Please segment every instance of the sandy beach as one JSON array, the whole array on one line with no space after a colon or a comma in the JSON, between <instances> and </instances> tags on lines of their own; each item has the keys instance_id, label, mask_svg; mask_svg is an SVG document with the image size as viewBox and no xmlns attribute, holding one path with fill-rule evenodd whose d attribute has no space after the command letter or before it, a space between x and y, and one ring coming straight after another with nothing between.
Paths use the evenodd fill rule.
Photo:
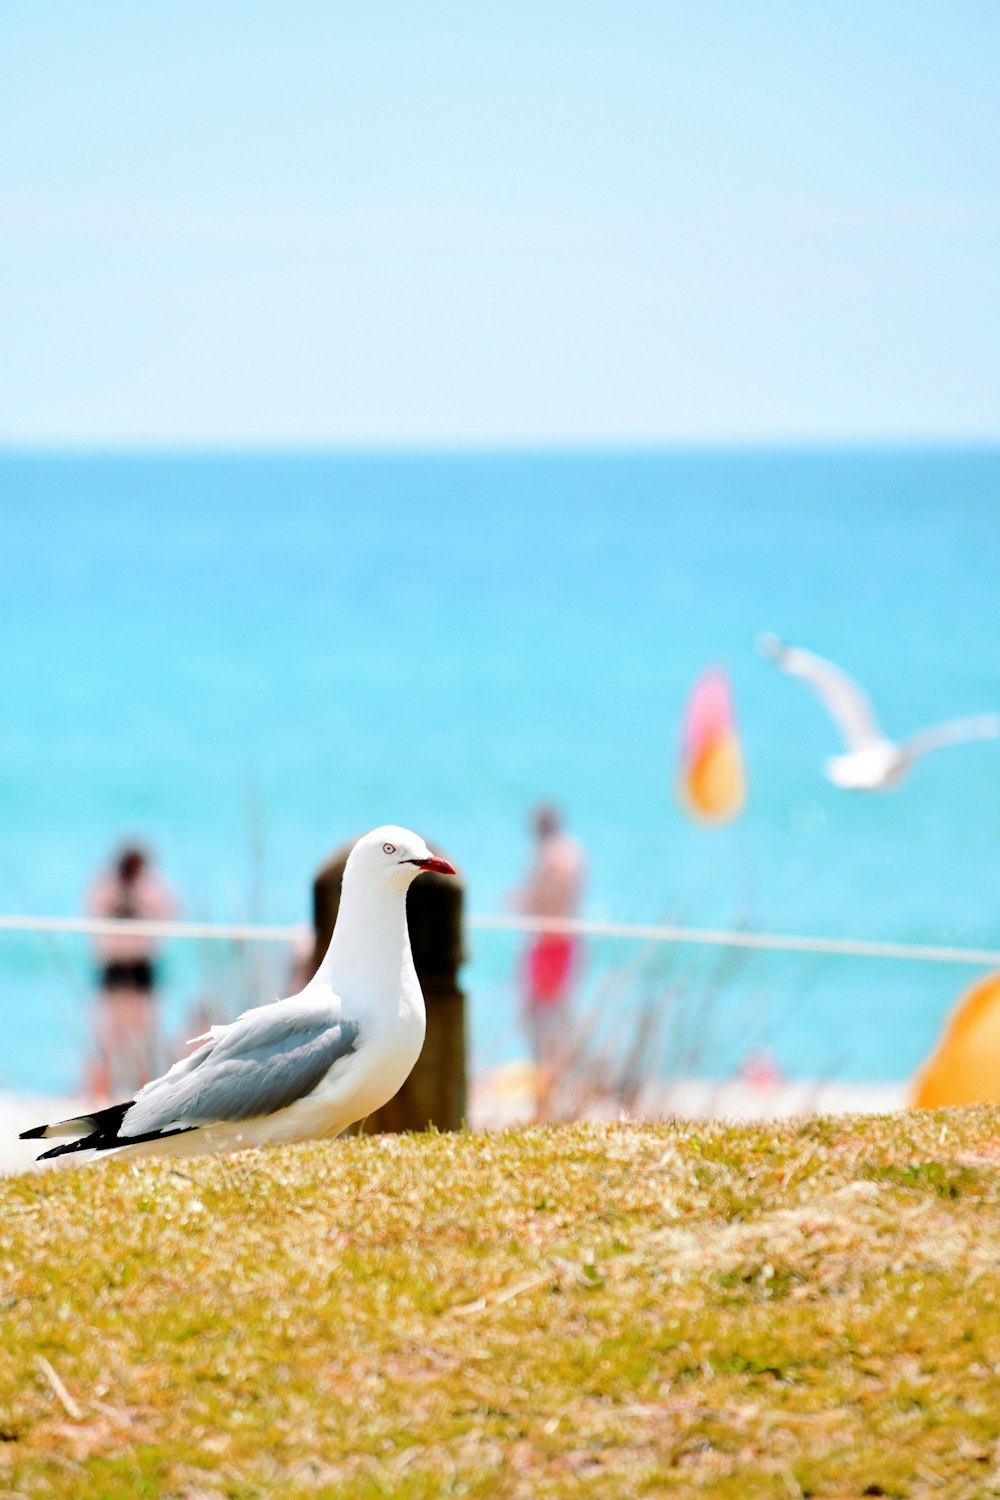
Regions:
<instances>
[{"instance_id":1,"label":"sandy beach","mask_svg":"<svg viewBox=\"0 0 1000 1500\"><path fill-rule=\"evenodd\" d=\"M906 1108L911 1090L907 1082L848 1083L822 1080L787 1081L758 1083L737 1079L695 1079L648 1081L628 1117L644 1120L695 1119L767 1120L821 1114L880 1114ZM472 1129L499 1129L532 1121L535 1107L534 1074L530 1065L515 1063L479 1074L470 1084L469 1110ZM594 1098L572 1112L582 1118L609 1119L625 1117L619 1102L611 1098Z\"/></svg>"},{"instance_id":2,"label":"sandy beach","mask_svg":"<svg viewBox=\"0 0 1000 1500\"><path fill-rule=\"evenodd\" d=\"M44 1122L68 1118L87 1107L86 1101L79 1097L25 1095L4 1091L0 1096L0 1175L31 1169L39 1148L38 1141L19 1141L18 1136L21 1131Z\"/></svg>"}]
</instances>

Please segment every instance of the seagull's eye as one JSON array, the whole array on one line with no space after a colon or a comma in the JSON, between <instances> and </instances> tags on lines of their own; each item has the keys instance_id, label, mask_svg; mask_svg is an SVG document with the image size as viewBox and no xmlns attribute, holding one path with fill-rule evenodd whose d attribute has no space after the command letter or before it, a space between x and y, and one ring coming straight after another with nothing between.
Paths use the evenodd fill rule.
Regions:
<instances>
[{"instance_id":1,"label":"seagull's eye","mask_svg":"<svg viewBox=\"0 0 1000 1500\"><path fill-rule=\"evenodd\" d=\"M383 852L388 855L393 855L396 851L396 846L388 842L383 844Z\"/></svg>"}]
</instances>

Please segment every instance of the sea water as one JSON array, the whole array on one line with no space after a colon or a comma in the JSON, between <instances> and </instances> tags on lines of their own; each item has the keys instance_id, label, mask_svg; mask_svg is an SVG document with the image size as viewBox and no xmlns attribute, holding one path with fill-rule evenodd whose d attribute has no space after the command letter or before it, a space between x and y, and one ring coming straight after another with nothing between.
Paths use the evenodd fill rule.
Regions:
<instances>
[{"instance_id":1,"label":"sea water","mask_svg":"<svg viewBox=\"0 0 1000 1500\"><path fill-rule=\"evenodd\" d=\"M757 658L754 639L765 628L835 659L865 680L889 733L902 735L940 718L1000 708L1000 453L986 450L912 451L0 456L0 676L0 910L78 914L88 880L124 834L146 838L191 918L292 923L308 917L310 875L338 841L383 821L411 824L462 866L471 912L500 912L530 858L527 812L539 798L556 800L589 855L586 915L936 944L1000 946L1000 744L965 745L930 756L896 792L844 794L822 779L821 760L837 748L833 728L806 688ZM640 950L621 942L591 945L581 1005L601 1003L607 1036L626 1035L635 996L621 976L636 970L675 998L661 1068L724 1076L759 1042L794 1076L904 1078L919 1061L973 971L939 965L778 956L732 960L697 950ZM77 1084L91 974L84 940L0 934L1 1085L67 1089ZM745 816L721 830L695 826L676 800L676 755L683 701L699 671L715 663L729 669L750 783ZM476 1064L516 1055L516 938L472 932L466 978ZM227 965L227 1005L259 996L257 959L214 951L173 943L165 953L167 1020L176 1027Z\"/></svg>"}]
</instances>

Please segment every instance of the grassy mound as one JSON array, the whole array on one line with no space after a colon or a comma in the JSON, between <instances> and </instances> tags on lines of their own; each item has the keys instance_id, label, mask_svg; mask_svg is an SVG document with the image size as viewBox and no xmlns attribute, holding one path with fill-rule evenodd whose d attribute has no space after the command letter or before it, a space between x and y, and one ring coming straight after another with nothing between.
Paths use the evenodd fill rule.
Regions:
<instances>
[{"instance_id":1,"label":"grassy mound","mask_svg":"<svg viewBox=\"0 0 1000 1500\"><path fill-rule=\"evenodd\" d=\"M1000 1493L1000 1197L996 1111L979 1111L760 1127L583 1125L490 1136L378 1138L213 1159L33 1175L0 1183L0 1493L119 1500L145 1495L186 1497L575 1496L976 1496Z\"/></svg>"}]
</instances>

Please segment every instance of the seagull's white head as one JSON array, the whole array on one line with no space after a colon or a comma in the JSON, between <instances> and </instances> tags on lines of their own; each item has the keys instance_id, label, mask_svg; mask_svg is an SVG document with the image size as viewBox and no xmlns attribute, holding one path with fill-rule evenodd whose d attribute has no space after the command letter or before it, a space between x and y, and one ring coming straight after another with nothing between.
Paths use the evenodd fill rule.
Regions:
<instances>
[{"instance_id":1,"label":"seagull's white head","mask_svg":"<svg viewBox=\"0 0 1000 1500\"><path fill-rule=\"evenodd\" d=\"M771 632L763 632L758 635L756 644L758 652L763 658L780 664L787 650L785 643L775 634Z\"/></svg>"},{"instance_id":2,"label":"seagull's white head","mask_svg":"<svg viewBox=\"0 0 1000 1500\"><path fill-rule=\"evenodd\" d=\"M405 889L417 875L427 871L450 875L457 873L448 861L433 855L419 834L395 825L386 825L375 829L358 840L351 851L345 869L345 877L359 878L370 884L380 884L392 889Z\"/></svg>"}]
</instances>

